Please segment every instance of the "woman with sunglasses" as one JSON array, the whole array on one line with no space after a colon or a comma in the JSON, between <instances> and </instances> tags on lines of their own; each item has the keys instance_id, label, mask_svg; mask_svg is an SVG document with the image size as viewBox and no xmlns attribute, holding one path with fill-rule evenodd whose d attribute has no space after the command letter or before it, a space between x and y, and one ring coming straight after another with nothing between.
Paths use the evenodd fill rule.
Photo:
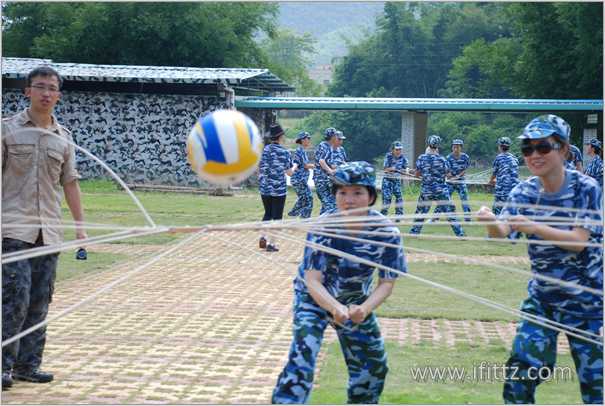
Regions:
<instances>
[{"instance_id":1,"label":"woman with sunglasses","mask_svg":"<svg viewBox=\"0 0 605 406\"><path fill-rule=\"evenodd\" d=\"M598 291L603 291L603 251L601 247L565 243L591 243L602 244L602 192L595 180L577 171L566 169L564 165L569 146L570 126L556 115L545 115L536 118L527 125L519 138L522 142L521 150L528 168L534 176L516 186L510 193L501 213L497 218L490 209L484 206L478 212L478 220L491 222L487 226L489 237L508 237L516 238L523 232L528 240L547 241L552 244L527 244L533 273L588 287ZM542 380L537 372L546 368L552 372L555 365L558 331L537 325L524 319L519 322L507 368L503 394L505 403L535 403L534 392ZM602 337L603 297L588 291L534 278L528 284L528 298L521 304L521 311L580 331ZM577 372L582 398L585 403L603 403L603 346L568 335L568 341Z\"/></svg>"}]
</instances>

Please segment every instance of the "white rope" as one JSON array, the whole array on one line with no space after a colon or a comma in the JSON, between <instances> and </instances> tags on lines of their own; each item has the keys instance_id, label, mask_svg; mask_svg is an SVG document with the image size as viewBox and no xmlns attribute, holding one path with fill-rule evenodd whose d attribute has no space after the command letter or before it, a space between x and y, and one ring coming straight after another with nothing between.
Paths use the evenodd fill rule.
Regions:
<instances>
[{"instance_id":1,"label":"white rope","mask_svg":"<svg viewBox=\"0 0 605 406\"><path fill-rule=\"evenodd\" d=\"M142 236L162 233L170 230L165 227L155 227L151 228L118 232L107 235L77 240L70 241L59 244L38 247L26 250L12 252L2 255L2 264L6 264L48 254L64 251L75 248L88 246L93 244L104 243Z\"/></svg>"},{"instance_id":2,"label":"white rope","mask_svg":"<svg viewBox=\"0 0 605 406\"><path fill-rule=\"evenodd\" d=\"M547 324L538 317L524 312L509 309L502 305L484 298L444 285L407 273L383 265L366 259L357 257L353 255L306 240L295 239L281 232L272 232L273 234L294 242L302 243L307 246L344 258L390 272L409 278L469 299L485 305L523 318L534 323L553 330L558 331L577 338L597 345L602 346L602 341L597 341L570 331ZM544 319L550 322L552 320Z\"/></svg>"},{"instance_id":3,"label":"white rope","mask_svg":"<svg viewBox=\"0 0 605 406\"><path fill-rule=\"evenodd\" d=\"M494 268L500 270L508 271L522 275L532 277L553 283L554 284L571 288L585 291L599 296L603 296L603 291L560 279L543 275L538 273L502 266L475 259L465 256L464 259L478 265L486 265ZM372 244L374 245L395 248L402 248L402 246L395 244L339 234L329 233L311 228L310 233L331 237ZM460 257L455 255L433 251L425 249L410 247L404 249L413 251L422 252L434 255L440 255L460 261ZM357 232L366 235L373 235L366 231L358 230L338 230L344 232ZM383 235L393 235L393 233L384 232Z\"/></svg>"},{"instance_id":4,"label":"white rope","mask_svg":"<svg viewBox=\"0 0 605 406\"><path fill-rule=\"evenodd\" d=\"M218 240L222 242L233 246L239 249L243 249L247 251L255 254L262 257L262 258L274 263L280 267L283 267L283 263L277 261L272 257L260 253L256 251L245 246L239 245L235 242L225 239L218 237L214 237ZM326 318L330 324L332 323L348 331L353 331L357 330L357 324L353 328L349 328L349 327L337 322L335 319L328 314L326 314ZM296 279L300 281L310 290L315 288L308 285L305 280L296 275ZM313 292L321 296L325 299L329 299L325 293L319 290L315 289Z\"/></svg>"},{"instance_id":5,"label":"white rope","mask_svg":"<svg viewBox=\"0 0 605 406\"><path fill-rule=\"evenodd\" d=\"M3 347L16 341L36 330L62 317L91 302L95 299L148 267L168 255L180 249L199 236L203 231L200 232L186 238L167 250L155 256L145 263L128 272L121 277L106 285L96 291L95 292L79 302L52 316L12 337L2 341L2 347Z\"/></svg>"},{"instance_id":6,"label":"white rope","mask_svg":"<svg viewBox=\"0 0 605 406\"><path fill-rule=\"evenodd\" d=\"M122 180L110 167L97 157L86 149L65 138L47 130L35 127L35 129L20 129L16 131L16 133L25 132L43 133L54 137L71 145L101 165L120 185L129 195L135 203L145 218L150 227L156 227L156 225L146 210L138 199L126 184Z\"/></svg>"}]
</instances>

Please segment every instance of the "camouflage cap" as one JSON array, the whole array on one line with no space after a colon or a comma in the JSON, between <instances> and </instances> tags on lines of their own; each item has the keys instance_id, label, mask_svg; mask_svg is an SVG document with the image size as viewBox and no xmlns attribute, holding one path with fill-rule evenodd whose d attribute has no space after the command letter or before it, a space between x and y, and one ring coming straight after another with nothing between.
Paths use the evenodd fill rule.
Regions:
<instances>
[{"instance_id":1,"label":"camouflage cap","mask_svg":"<svg viewBox=\"0 0 605 406\"><path fill-rule=\"evenodd\" d=\"M403 149L403 146L401 142L400 141L396 141L392 143L391 148L392 149Z\"/></svg>"},{"instance_id":2,"label":"camouflage cap","mask_svg":"<svg viewBox=\"0 0 605 406\"><path fill-rule=\"evenodd\" d=\"M326 128L324 132L325 140L329 140L330 139L334 136L337 135L336 130L335 128L331 127L327 128Z\"/></svg>"},{"instance_id":3,"label":"camouflage cap","mask_svg":"<svg viewBox=\"0 0 605 406\"><path fill-rule=\"evenodd\" d=\"M462 139L453 139L451 143L451 145L464 145L464 143Z\"/></svg>"},{"instance_id":4,"label":"camouflage cap","mask_svg":"<svg viewBox=\"0 0 605 406\"><path fill-rule=\"evenodd\" d=\"M430 135L428 139L428 144L429 146L434 148L439 146L441 143L441 137L437 135Z\"/></svg>"},{"instance_id":5,"label":"camouflage cap","mask_svg":"<svg viewBox=\"0 0 605 406\"><path fill-rule=\"evenodd\" d=\"M510 146L512 142L510 138L508 137L500 137L499 139L498 137L497 143L498 145L509 146Z\"/></svg>"},{"instance_id":6,"label":"camouflage cap","mask_svg":"<svg viewBox=\"0 0 605 406\"><path fill-rule=\"evenodd\" d=\"M594 138L591 139L584 142L585 145L590 145L596 148L601 149L602 149L602 144L598 139Z\"/></svg>"},{"instance_id":7,"label":"camouflage cap","mask_svg":"<svg viewBox=\"0 0 605 406\"><path fill-rule=\"evenodd\" d=\"M335 185L347 186L351 186L355 185L364 186L375 188L375 182L376 176L375 171L372 165L365 161L355 161L343 164L337 167L333 177L333 181Z\"/></svg>"},{"instance_id":8,"label":"camouflage cap","mask_svg":"<svg viewBox=\"0 0 605 406\"><path fill-rule=\"evenodd\" d=\"M569 125L565 120L555 115L550 114L546 115L542 115L535 118L525 127L522 134L517 138L524 140L540 139L548 137L552 135L557 137L566 143L569 143L570 134L571 130Z\"/></svg>"},{"instance_id":9,"label":"camouflage cap","mask_svg":"<svg viewBox=\"0 0 605 406\"><path fill-rule=\"evenodd\" d=\"M303 140L307 138L311 138L311 137L309 133L305 131L300 131L302 132L299 132L295 140L296 143L300 143Z\"/></svg>"}]
</instances>

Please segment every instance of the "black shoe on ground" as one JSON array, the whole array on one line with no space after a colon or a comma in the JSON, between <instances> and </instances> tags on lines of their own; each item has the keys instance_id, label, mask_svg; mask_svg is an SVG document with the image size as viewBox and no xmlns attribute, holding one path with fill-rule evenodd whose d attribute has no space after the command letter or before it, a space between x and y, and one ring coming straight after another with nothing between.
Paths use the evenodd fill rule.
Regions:
<instances>
[{"instance_id":1,"label":"black shoe on ground","mask_svg":"<svg viewBox=\"0 0 605 406\"><path fill-rule=\"evenodd\" d=\"M17 380L30 382L35 383L47 383L53 381L54 377L53 374L40 371L36 369L37 370L25 371L19 371L17 370L13 371L13 379Z\"/></svg>"},{"instance_id":2,"label":"black shoe on ground","mask_svg":"<svg viewBox=\"0 0 605 406\"><path fill-rule=\"evenodd\" d=\"M266 251L269 252L278 252L279 250L276 246L272 244L268 244L266 248Z\"/></svg>"},{"instance_id":3,"label":"black shoe on ground","mask_svg":"<svg viewBox=\"0 0 605 406\"><path fill-rule=\"evenodd\" d=\"M11 372L3 372L2 375L2 390L5 390L11 387L12 387L13 383Z\"/></svg>"},{"instance_id":4,"label":"black shoe on ground","mask_svg":"<svg viewBox=\"0 0 605 406\"><path fill-rule=\"evenodd\" d=\"M259 240L259 248L261 249L265 249L267 246L267 242L266 238L262 237Z\"/></svg>"}]
</instances>

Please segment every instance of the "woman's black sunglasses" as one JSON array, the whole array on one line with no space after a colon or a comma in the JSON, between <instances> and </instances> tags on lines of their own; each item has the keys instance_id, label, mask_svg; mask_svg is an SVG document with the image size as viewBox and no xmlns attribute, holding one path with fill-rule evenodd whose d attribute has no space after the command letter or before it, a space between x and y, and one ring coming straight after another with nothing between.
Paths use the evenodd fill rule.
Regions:
<instances>
[{"instance_id":1,"label":"woman's black sunglasses","mask_svg":"<svg viewBox=\"0 0 605 406\"><path fill-rule=\"evenodd\" d=\"M528 157L532 155L535 150L541 155L545 155L549 153L553 150L557 150L561 149L561 145L557 143L541 142L535 145L530 144L526 144L522 145L521 150L523 156Z\"/></svg>"}]
</instances>

